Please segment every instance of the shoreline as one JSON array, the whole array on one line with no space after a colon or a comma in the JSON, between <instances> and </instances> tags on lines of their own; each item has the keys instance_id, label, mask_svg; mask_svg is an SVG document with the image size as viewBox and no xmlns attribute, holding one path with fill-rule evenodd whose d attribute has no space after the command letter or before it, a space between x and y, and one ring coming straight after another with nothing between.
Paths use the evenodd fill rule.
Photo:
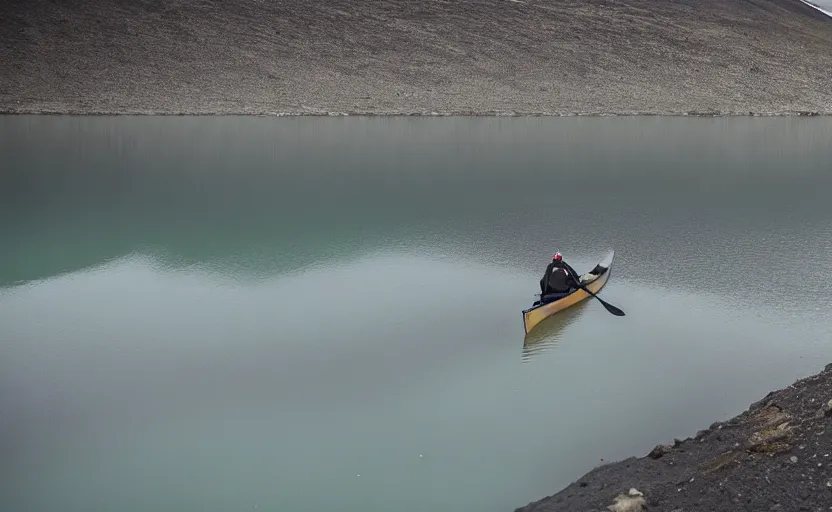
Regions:
<instances>
[{"instance_id":1,"label":"shoreline","mask_svg":"<svg viewBox=\"0 0 832 512\"><path fill-rule=\"evenodd\" d=\"M832 362L818 372L795 381L790 385L770 392L748 406L746 410L728 419L715 422L692 437L656 445L649 453L597 466L554 494L517 508L513 512L687 512L695 510L708 510L712 512L732 512L738 510L781 511L832 511Z\"/></svg>"},{"instance_id":2,"label":"shoreline","mask_svg":"<svg viewBox=\"0 0 832 512\"><path fill-rule=\"evenodd\" d=\"M809 1L805 0L801 0L802 2L811 7L816 9L820 12L827 16L829 16L831 20L832 18L832 10L827 10Z\"/></svg>"},{"instance_id":3,"label":"shoreline","mask_svg":"<svg viewBox=\"0 0 832 512\"><path fill-rule=\"evenodd\" d=\"M0 110L0 116L77 116L100 117L132 116L161 117L331 117L368 117L372 118L393 117L426 117L430 118L443 117L562 117L691 117L714 118L747 117L823 117L832 116L832 111L787 111L765 112L701 112L697 111L681 112L541 112L494 111L474 112L459 111L443 112L284 112L246 112L242 111L214 112L202 112L188 111L180 112L158 111L85 111L69 109L65 110Z\"/></svg>"}]
</instances>

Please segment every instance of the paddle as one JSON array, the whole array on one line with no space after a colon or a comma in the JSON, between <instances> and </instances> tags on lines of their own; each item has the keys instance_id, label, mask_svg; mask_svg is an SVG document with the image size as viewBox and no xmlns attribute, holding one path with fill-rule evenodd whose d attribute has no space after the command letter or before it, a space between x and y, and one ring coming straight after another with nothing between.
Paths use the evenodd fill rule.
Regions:
<instances>
[{"instance_id":1,"label":"paddle","mask_svg":"<svg viewBox=\"0 0 832 512\"><path fill-rule=\"evenodd\" d=\"M570 275L575 282L578 287L590 295L598 300L604 307L607 311L616 316L625 316L625 313L620 309L608 303L593 293L582 284L580 282L575 276L570 273Z\"/></svg>"}]
</instances>

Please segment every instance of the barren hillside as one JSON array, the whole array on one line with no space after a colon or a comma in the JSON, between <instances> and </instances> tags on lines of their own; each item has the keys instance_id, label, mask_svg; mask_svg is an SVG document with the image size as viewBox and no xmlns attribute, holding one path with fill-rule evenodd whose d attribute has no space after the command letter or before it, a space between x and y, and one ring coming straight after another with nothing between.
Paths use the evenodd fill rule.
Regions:
<instances>
[{"instance_id":1,"label":"barren hillside","mask_svg":"<svg viewBox=\"0 0 832 512\"><path fill-rule=\"evenodd\" d=\"M715 113L832 112L832 19L798 0L242 0L223 2L217 0L4 0L0 6L0 112L149 113L495 113Z\"/></svg>"}]
</instances>

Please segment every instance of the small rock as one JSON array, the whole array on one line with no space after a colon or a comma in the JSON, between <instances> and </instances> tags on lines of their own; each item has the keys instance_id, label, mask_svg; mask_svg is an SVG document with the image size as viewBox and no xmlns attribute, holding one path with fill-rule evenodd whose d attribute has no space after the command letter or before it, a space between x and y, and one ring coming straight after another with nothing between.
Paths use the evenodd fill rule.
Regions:
<instances>
[{"instance_id":1,"label":"small rock","mask_svg":"<svg viewBox=\"0 0 832 512\"><path fill-rule=\"evenodd\" d=\"M793 435L793 427L787 422L783 422L775 428L767 428L753 433L748 440L748 449L753 452L776 453L788 450L790 447L788 441ZM801 445L800 450L806 447Z\"/></svg>"},{"instance_id":2,"label":"small rock","mask_svg":"<svg viewBox=\"0 0 832 512\"><path fill-rule=\"evenodd\" d=\"M795 456L791 456L790 458L790 462L794 464L796 464L798 462L798 458Z\"/></svg>"},{"instance_id":3,"label":"small rock","mask_svg":"<svg viewBox=\"0 0 832 512\"><path fill-rule=\"evenodd\" d=\"M659 444L654 447L648 455L651 459L659 459L665 454L670 452L672 448L672 445L666 444Z\"/></svg>"},{"instance_id":4,"label":"small rock","mask_svg":"<svg viewBox=\"0 0 832 512\"><path fill-rule=\"evenodd\" d=\"M832 480L828 480L830 481L827 481L826 486L832 488Z\"/></svg>"},{"instance_id":5,"label":"small rock","mask_svg":"<svg viewBox=\"0 0 832 512\"><path fill-rule=\"evenodd\" d=\"M820 417L828 417L832 416L832 400L831 398L828 402L823 405L818 413L819 418Z\"/></svg>"},{"instance_id":6,"label":"small rock","mask_svg":"<svg viewBox=\"0 0 832 512\"><path fill-rule=\"evenodd\" d=\"M621 494L615 497L613 504L608 506L607 509L612 512L641 512L647 510L646 501L643 496L643 493L634 488L630 488L627 495Z\"/></svg>"}]
</instances>

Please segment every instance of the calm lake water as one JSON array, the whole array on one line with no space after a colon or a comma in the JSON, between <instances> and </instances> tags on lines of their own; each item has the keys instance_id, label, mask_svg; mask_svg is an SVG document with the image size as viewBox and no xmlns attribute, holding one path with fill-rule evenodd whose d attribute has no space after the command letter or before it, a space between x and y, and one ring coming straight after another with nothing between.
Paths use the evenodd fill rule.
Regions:
<instances>
[{"instance_id":1,"label":"calm lake water","mask_svg":"<svg viewBox=\"0 0 832 512\"><path fill-rule=\"evenodd\" d=\"M81 511L507 511L555 492L601 462L646 454L656 443L684 437L744 410L750 402L832 362L832 119L489 118L433 119L100 118L2 117L0 125L0 509L6 512ZM593 300L552 319L525 341L520 310L532 305L542 271L556 249L579 271L589 270L608 249L616 249L612 277L602 296L628 313L615 318Z\"/></svg>"}]
</instances>

